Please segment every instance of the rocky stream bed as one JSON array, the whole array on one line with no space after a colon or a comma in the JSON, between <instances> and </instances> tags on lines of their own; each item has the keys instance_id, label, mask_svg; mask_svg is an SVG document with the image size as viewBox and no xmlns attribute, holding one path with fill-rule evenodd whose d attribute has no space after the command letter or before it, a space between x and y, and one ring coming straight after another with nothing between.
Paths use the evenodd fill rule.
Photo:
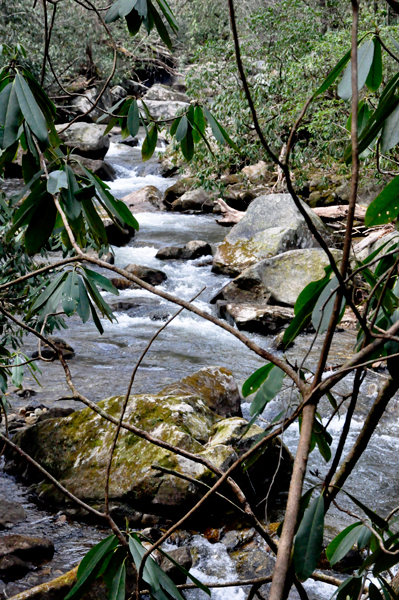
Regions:
<instances>
[{"instance_id":1,"label":"rocky stream bed","mask_svg":"<svg viewBox=\"0 0 399 600\"><path fill-rule=\"evenodd\" d=\"M141 231L124 246L114 248L116 266L135 264L162 271L166 276L160 288L188 300L205 287L195 304L207 312L218 312L247 331L260 346L273 348L275 331L292 317L292 298L306 283L308 269L323 270L319 252L299 225L291 225L296 216L284 214L295 235L280 235L288 226L286 222L272 223L267 237L260 234L250 259L240 245L249 223L242 223L231 233L216 223L217 216L210 214L153 211L136 213ZM218 462L231 461L230 450L243 418L249 419L249 401L240 401L239 391L244 380L264 363L231 334L185 311L160 335L137 373L133 391L136 396L132 418L148 419L152 409L160 401L169 408L168 417L153 413L162 424L169 423L168 439L180 442L195 452L211 452L218 444ZM119 401L114 398L125 393L133 366L150 337L176 308L169 303L140 289L123 289L118 297L105 294L118 319L113 323L103 320L104 335L100 337L90 321L85 324L73 316L63 337L75 352L69 364L76 385L88 398L96 402L113 397L104 403L113 411ZM27 571L21 579L5 578L0 593L7 598L71 570L92 545L107 535L101 525L75 520L79 515L68 505L58 502L51 491L20 465L0 472L0 499L14 507L14 522L4 521L0 541L11 534L49 539L54 546L54 556L46 555L40 565L30 555L25 560ZM60 421L43 420L47 412L56 409L83 409L80 404L70 399L61 366L55 362L42 365L41 387L27 376L24 381L25 393L14 391L9 397L12 409L11 429L44 421L16 435L31 451L38 431L46 438L49 446L42 457L54 471L56 462L60 477L88 502L99 503L101 492L84 484L102 461L97 438L90 435L90 417L81 412ZM223 527L216 513L203 521L173 536L166 549L188 548L194 576L206 582L221 582L271 574L273 561L252 529L233 519ZM398 399L393 400L347 487L355 495L361 487L363 501L384 514L398 504L399 490L397 475L399 463ZM139 149L112 141L106 157L117 178L108 184L119 199L150 184L163 192L175 182L162 176L157 158L141 166ZM154 499L154 494L138 496L136 491L120 484L127 481L122 445L130 441L124 438L117 461L121 470L116 469L117 487L123 488L114 511L126 515L126 499L132 493L142 508L136 516L137 527L155 527L184 509L192 492L191 486L179 487L180 506L170 501L178 488L169 489L170 480L164 478L164 492ZM387 374L371 370L362 384L360 399L348 440L349 447L362 424L364 412L370 406ZM184 261L156 255L164 247L185 245L197 239L210 245L215 258L204 256ZM198 373L212 373L205 389L215 389L215 383L229 379L231 405L229 411L223 394L224 414L213 405L208 392L198 392ZM351 355L356 334L349 329L341 329L336 336L330 360L340 362ZM328 515L326 533L330 537L350 522L350 517L333 509ZM284 391L269 404L262 418L270 421L287 405L289 390ZM245 600L247 587L214 590L212 597L218 600ZM305 584L311 598L330 598L335 587L310 581ZM323 476L326 466L314 452L310 459L306 484L317 483L317 469ZM289 478L289 450L294 454L298 439L297 424L283 434ZM286 355L298 360L307 352L311 336L304 333ZM268 518L278 522L287 484L282 483ZM336 444L343 416L334 418L329 429ZM259 198L247 210L253 222L259 221ZM281 272L292 282L285 292L273 274ZM290 253L301 252L298 259L284 272ZM206 596L201 591L189 591L186 598L199 600ZM84 442L91 438L91 457L79 458L79 451L88 454ZM63 451L73 438L75 456L67 457ZM28 338L25 347L27 353L36 351L35 340ZM280 301L279 321L268 313ZM352 379L342 380L339 391L345 394ZM310 362L317 357L320 339L310 353ZM320 404L321 417L327 416L328 406ZM199 418L197 397L204 401ZM165 457L153 456L150 462L161 462ZM148 449L143 446L138 455L144 457ZM8 554L0 551L0 564ZM241 274L233 283L228 276ZM262 468L253 479L262 479ZM228 435L222 433L228 424ZM196 405L189 397L196 396Z\"/></svg>"}]
</instances>

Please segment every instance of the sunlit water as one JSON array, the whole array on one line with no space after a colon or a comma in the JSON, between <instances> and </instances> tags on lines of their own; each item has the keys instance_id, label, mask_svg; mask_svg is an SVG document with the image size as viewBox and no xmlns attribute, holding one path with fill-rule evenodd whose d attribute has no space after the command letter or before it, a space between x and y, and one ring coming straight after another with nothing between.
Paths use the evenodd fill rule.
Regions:
<instances>
[{"instance_id":1,"label":"sunlit water","mask_svg":"<svg viewBox=\"0 0 399 600\"><path fill-rule=\"evenodd\" d=\"M83 324L76 316L69 320L69 329L59 334L76 350L76 357L69 362L73 378L78 389L94 401L125 392L135 363L149 339L167 317L179 308L142 290L125 290L117 298L107 293L104 298L110 303L123 300L132 306L127 310L116 312L116 322L103 321L104 335L99 335L92 322ZM159 337L144 360L136 376L133 393L157 392L168 384L209 365L219 365L231 369L239 385L264 362L231 334L185 310ZM214 274L204 258L192 261L160 261L155 258L158 249L168 245L182 245L193 239L206 240L215 247L226 235L226 229L218 226L213 216L160 213L138 213L137 218L141 229L128 246L114 249L116 265L123 267L132 262L163 270L168 278L160 288L188 301L204 288L195 305L208 312L216 310L208 301L229 279ZM399 457L398 403L394 398L346 488L383 515L398 503L399 493L398 477ZM99 529L75 523L57 524L58 517L39 510L29 502L26 489L3 477L0 481L0 495L22 502L28 510L28 521L14 528L15 532L47 536L56 544L56 555L47 573L41 569L39 581L50 579L74 565L91 545L105 535ZM118 198L149 184L164 190L174 181L160 178L155 160L144 166L139 163L140 150L112 143L108 158L117 170L119 178L109 186ZM222 544L213 545L199 537L195 542L201 546L201 558L193 568L193 574L204 581L232 581L235 577L235 567ZM70 400L59 400L69 395L60 364L42 364L42 389L27 376L24 385L38 392L32 400L50 407L56 405L82 407ZM386 375L370 372L362 386L359 403L348 440L348 447L355 439L362 425L364 417ZM329 364L340 363L351 354L354 340L353 332L342 332L337 335ZM351 522L349 516L333 510L327 518L326 531L329 537ZM212 597L218 600L244 600L247 590L230 588L215 590ZM285 392L271 403L263 416L267 419L273 418L284 408L289 392ZM311 598L329 598L333 590L330 585L306 583ZM299 359L308 348L312 336L301 337L289 353L290 360ZM327 467L316 451L311 455L309 469L313 474L317 468L321 477L327 473ZM284 435L284 441L294 454L298 440L298 425L293 425ZM35 585L33 574L7 587L7 594ZM336 446L343 422L344 413L334 418L329 428ZM250 335L261 347L270 348L272 338ZM11 400L14 410L32 402L12 395ZM323 401L319 409L325 423L330 409L327 401ZM351 381L350 376L338 386L341 393L348 392ZM309 365L314 364L320 347L318 342L310 354ZM306 485L313 485L321 481L309 472ZM193 600L199 600L204 594L195 591L188 596ZM27 352L35 349L34 340L29 340L26 346ZM249 402L243 402L244 416L249 416ZM344 497L340 502L344 506L350 506Z\"/></svg>"}]
</instances>

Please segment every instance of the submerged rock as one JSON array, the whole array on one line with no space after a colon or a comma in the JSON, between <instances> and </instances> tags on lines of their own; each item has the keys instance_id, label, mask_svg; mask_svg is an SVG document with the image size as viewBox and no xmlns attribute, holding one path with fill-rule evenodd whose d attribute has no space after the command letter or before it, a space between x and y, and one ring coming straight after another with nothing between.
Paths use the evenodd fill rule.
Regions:
<instances>
[{"instance_id":1,"label":"submerged rock","mask_svg":"<svg viewBox=\"0 0 399 600\"><path fill-rule=\"evenodd\" d=\"M222 470L226 470L248 446L254 442L263 430L253 425L243 437L247 422L240 418L223 419L224 415L239 414L239 396L237 386L230 371L219 367L208 367L168 387L157 394L131 396L124 420L160 439L205 458ZM115 518L126 516L137 523L142 521L143 514L176 520L203 495L203 487L152 467L163 467L189 476L208 485L214 481L214 475L208 468L157 446L126 430L122 430L115 450L110 485L110 502ZM115 426L104 420L88 408L62 419L51 419L19 431L14 438L15 442L41 464L75 495L94 506L101 507L104 500L104 479ZM17 455L8 453L7 470L16 473L37 484L35 489L42 500L67 509L72 504L50 484L42 481L42 476L29 466ZM248 472L261 500L280 461L280 441L276 440ZM276 492L287 489L293 460L284 446L280 471L274 487ZM115 417L119 416L124 397L111 397L99 403L101 408ZM214 499L212 503L205 506L203 517L220 510L226 512L226 505ZM247 473L241 484L248 487ZM253 494L252 487L247 492ZM147 525L151 519L146 517Z\"/></svg>"},{"instance_id":2,"label":"submerged rock","mask_svg":"<svg viewBox=\"0 0 399 600\"><path fill-rule=\"evenodd\" d=\"M61 140L67 147L72 148L76 154L92 159L103 159L108 151L110 145L110 141L109 137L103 135L106 126L91 123L74 122L65 131L61 131L68 125L64 124L55 126Z\"/></svg>"},{"instance_id":3,"label":"submerged rock","mask_svg":"<svg viewBox=\"0 0 399 600\"><path fill-rule=\"evenodd\" d=\"M212 255L212 247L206 242L197 240L186 243L188 244L182 247L172 246L163 248L156 253L156 258L160 260L193 260L202 257Z\"/></svg>"},{"instance_id":4,"label":"submerged rock","mask_svg":"<svg viewBox=\"0 0 399 600\"><path fill-rule=\"evenodd\" d=\"M75 355L75 351L66 341L61 338L57 337L51 337L47 338L57 347L57 349L62 351L62 354L65 359L72 359ZM58 358L57 354L54 352L53 348L46 344L44 344L41 349L41 354L44 358L49 359L54 358ZM38 351L32 352L32 358L38 358Z\"/></svg>"},{"instance_id":5,"label":"submerged rock","mask_svg":"<svg viewBox=\"0 0 399 600\"><path fill-rule=\"evenodd\" d=\"M2 530L10 528L14 525L25 520L26 518L26 514L23 506L15 502L8 501L1 497L0 500L0 530Z\"/></svg>"},{"instance_id":6,"label":"submerged rock","mask_svg":"<svg viewBox=\"0 0 399 600\"><path fill-rule=\"evenodd\" d=\"M324 268L330 263L323 250L319 248L287 251L272 258L263 260L247 270L226 285L213 299L213 303L219 300L224 300L229 303L278 304L294 306L297 298L302 290L311 282L322 278L325 274ZM343 252L339 250L330 249L334 257L338 262Z\"/></svg>"},{"instance_id":7,"label":"submerged rock","mask_svg":"<svg viewBox=\"0 0 399 600\"><path fill-rule=\"evenodd\" d=\"M15 581L22 578L35 566L39 565L45 561L51 560L54 554L54 546L51 541L44 538L36 538L20 535L9 535L0 538L0 578L5 582Z\"/></svg>"},{"instance_id":8,"label":"submerged rock","mask_svg":"<svg viewBox=\"0 0 399 600\"><path fill-rule=\"evenodd\" d=\"M234 226L223 242L218 247L213 264L213 271L235 276L261 260L272 257L292 249L317 247L317 245L304 220L289 194L271 194L257 197L250 205L244 216L238 224ZM303 203L301 203L320 232L327 233L321 220Z\"/></svg>"}]
</instances>

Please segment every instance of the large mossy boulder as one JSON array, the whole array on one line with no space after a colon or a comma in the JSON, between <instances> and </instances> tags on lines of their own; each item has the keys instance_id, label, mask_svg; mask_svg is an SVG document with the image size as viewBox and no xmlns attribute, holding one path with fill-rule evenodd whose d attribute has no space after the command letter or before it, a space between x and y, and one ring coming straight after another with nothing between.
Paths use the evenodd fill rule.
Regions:
<instances>
[{"instance_id":1,"label":"large mossy boulder","mask_svg":"<svg viewBox=\"0 0 399 600\"><path fill-rule=\"evenodd\" d=\"M252 267L246 270L228 284L213 298L212 302L223 300L229 303L263 305L268 303L289 306L294 306L297 298L301 292L308 284L325 276L325 267L330 263L323 250L319 248L293 250L259 262ZM339 261L342 255L342 250L330 249L336 261Z\"/></svg>"},{"instance_id":2,"label":"large mossy boulder","mask_svg":"<svg viewBox=\"0 0 399 600\"><path fill-rule=\"evenodd\" d=\"M235 276L261 260L273 257L289 250L317 247L317 243L309 230L303 217L295 205L290 194L271 194L257 197L249 206L244 216L238 224L234 226L223 242L219 245L213 261L213 268L214 272ZM306 205L302 203L315 226L324 235L328 235L321 220Z\"/></svg>"},{"instance_id":3,"label":"large mossy boulder","mask_svg":"<svg viewBox=\"0 0 399 600\"><path fill-rule=\"evenodd\" d=\"M203 457L222 470L226 470L236 459L263 431L255 425L243 436L248 423L240 417L238 389L230 371L220 367L208 367L166 388L157 394L131 396L124 420L162 440ZM210 485L216 477L207 467L155 445L128 431L122 429L114 455L110 485L110 504L115 518L127 516L134 523L146 522L149 514L158 518L177 519L200 498L204 488L153 467L162 467L180 473ZM14 441L40 463L68 489L82 500L98 508L103 506L105 477L115 426L88 408L64 418L49 420L24 429L15 435ZM42 500L67 510L73 505L35 470L23 462L18 455L8 455L7 471L19 474L36 485L36 490ZM261 498L279 463L280 444L277 440L255 464L252 480ZM287 490L293 460L285 448L276 491ZM115 417L119 417L124 398L119 396L106 399L99 403L102 409ZM215 499L205 507L207 515L219 510L226 511L226 505L219 506ZM242 484L249 483L245 474Z\"/></svg>"}]
</instances>

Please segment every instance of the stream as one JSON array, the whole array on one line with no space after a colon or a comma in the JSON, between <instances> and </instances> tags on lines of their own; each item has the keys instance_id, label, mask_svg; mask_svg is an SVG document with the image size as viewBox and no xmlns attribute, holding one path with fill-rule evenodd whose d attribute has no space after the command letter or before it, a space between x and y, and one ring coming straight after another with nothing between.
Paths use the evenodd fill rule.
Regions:
<instances>
[{"instance_id":1,"label":"stream","mask_svg":"<svg viewBox=\"0 0 399 600\"><path fill-rule=\"evenodd\" d=\"M103 319L104 334L100 336L91 321L84 324L76 316L68 320L69 329L58 334L74 348L77 356L69 362L75 384L86 396L95 401L125 392L135 363L149 339L167 317L178 310L174 305L141 290L121 291L118 298L109 294L104 296L111 305L123 300L126 309L115 313L118 321L112 323ZM217 224L213 215L158 213L137 213L140 230L127 246L115 249L115 265L122 267L132 262L163 270L168 278L160 288L188 301L205 287L195 304L204 310L212 313L215 309L208 301L229 279L212 273L210 264L202 258L190 261L160 261L154 258L159 248L170 245L182 245L192 240L204 240L215 246L223 240L229 231ZM211 323L185 311L164 330L145 358L136 376L133 393L157 392L168 384L209 365L219 365L231 369L240 387L250 374L265 363L238 340ZM50 538L57 551L51 563L30 573L24 579L5 585L4 593L8 597L57 576L73 567L90 548L107 534L101 528L71 521L40 509L30 501L29 490L0 472L0 497L22 504L27 512L28 520L0 534L19 533ZM399 442L398 399L393 399L368 448L348 482L347 489L383 516L399 503ZM146 185L153 185L164 191L174 180L160 177L157 158L141 165L140 149L112 142L107 158L117 171L118 179L109 184L114 195L119 198ZM12 394L10 398L14 413L29 404L81 408L79 403L66 399L69 395L61 366L56 363L42 364L41 388L28 375L24 380L24 387L35 390L36 395L29 399ZM200 536L195 536L196 558L192 574L204 581L230 581L236 577L235 566L222 543L212 544ZM352 443L363 423L365 413L375 398L387 374L370 371L363 384L347 446ZM355 332L344 330L337 332L329 363L340 363L351 354L355 338ZM348 515L333 508L326 520L326 535L328 539L353 521ZM314 474L317 468L321 477L328 471L326 465L315 450L310 457L306 486L317 484L319 480ZM242 588L214 590L211 597L219 600L244 600L248 592ZM306 587L311 598L330 598L335 588L326 584L307 582ZM303 334L287 354L291 360L300 359L308 349L312 336ZM280 412L290 393L287 389L268 405L263 417L270 420ZM284 434L284 441L294 454L298 440L297 423ZM334 418L329 428L336 446L343 421L343 414ZM249 334L263 348L270 348L273 338ZM315 345L309 357L309 366L314 365L322 343L322 338ZM207 597L202 591L187 592L188 599L197 600ZM350 387L351 375L339 385L339 392L345 394ZM329 413L329 402L323 399L319 411L323 418ZM28 338L25 347L27 353L36 349L34 340ZM244 417L249 418L249 402L244 401L242 406ZM339 500L343 507L354 509L354 505L344 498Z\"/></svg>"}]
</instances>

